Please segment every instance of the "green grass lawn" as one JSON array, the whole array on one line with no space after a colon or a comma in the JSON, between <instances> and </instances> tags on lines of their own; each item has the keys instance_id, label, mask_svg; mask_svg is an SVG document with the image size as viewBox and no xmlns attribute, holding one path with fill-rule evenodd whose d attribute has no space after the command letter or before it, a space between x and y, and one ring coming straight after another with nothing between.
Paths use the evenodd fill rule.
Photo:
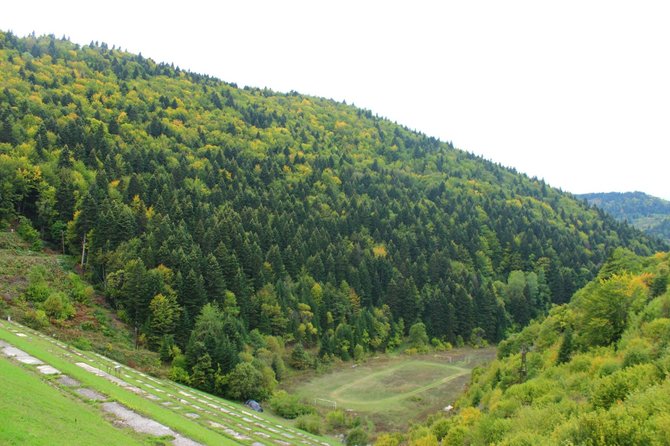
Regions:
<instances>
[{"instance_id":1,"label":"green grass lawn","mask_svg":"<svg viewBox=\"0 0 670 446\"><path fill-rule=\"evenodd\" d=\"M101 412L95 407L69 396L49 385L33 372L11 362L0 355L0 445L42 445L49 446L62 444L75 445L148 445L150 441L142 441L141 437L129 430L115 428L109 421L105 420Z\"/></svg>"},{"instance_id":2,"label":"green grass lawn","mask_svg":"<svg viewBox=\"0 0 670 446\"><path fill-rule=\"evenodd\" d=\"M398 430L408 426L411 421L416 421L453 403L470 379L470 373L474 367L493 358L495 354L495 349L481 349L479 350L458 350L446 353L412 356L381 357L353 367L349 364L331 372L314 378L306 382L294 384L291 390L307 401L312 402L318 399L337 402L337 407L358 415L366 416L374 422L378 430Z\"/></svg>"},{"instance_id":3,"label":"green grass lawn","mask_svg":"<svg viewBox=\"0 0 670 446\"><path fill-rule=\"evenodd\" d=\"M53 366L65 374L78 380L85 386L97 390L137 412L170 427L188 438L207 444L236 445L237 443L218 433L201 426L193 421L130 392L100 377L94 375L77 366L72 362L61 357L55 346L40 338L35 337L29 338L19 338L9 331L7 331L8 325L4 320L0 325L0 338Z\"/></svg>"},{"instance_id":4,"label":"green grass lawn","mask_svg":"<svg viewBox=\"0 0 670 446\"><path fill-rule=\"evenodd\" d=\"M105 371L115 364L109 360L90 352L82 352L72 348L66 349L26 327L0 320L0 339L5 341L55 367L65 374L80 381L84 387L93 389L137 412L163 424L189 438L207 445L221 445L250 444L255 441L265 444L284 442L295 444L326 445L336 443L333 439L326 437L315 437L287 426L287 422L267 414L256 414L239 404L227 401L169 381L156 379L138 371L123 366L120 376L126 382L143 390L158 400L153 400L129 391L76 365L75 362L84 362ZM229 428L251 437L239 442L223 431ZM21 338L14 331L20 331L29 335ZM212 422L217 423L216 427L211 426ZM219 411L218 406L226 409ZM196 414L195 418L188 417Z\"/></svg>"}]
</instances>

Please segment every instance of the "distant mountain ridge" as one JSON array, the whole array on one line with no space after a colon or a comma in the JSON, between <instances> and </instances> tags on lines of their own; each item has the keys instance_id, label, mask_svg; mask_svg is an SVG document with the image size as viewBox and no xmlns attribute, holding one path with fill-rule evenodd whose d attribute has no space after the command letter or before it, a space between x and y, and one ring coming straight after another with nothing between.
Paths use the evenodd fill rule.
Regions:
<instances>
[{"instance_id":1,"label":"distant mountain ridge","mask_svg":"<svg viewBox=\"0 0 670 446\"><path fill-rule=\"evenodd\" d=\"M584 194L579 196L591 204L599 207L607 212L620 221L626 221L649 234L670 241L670 201L655 197L638 191L621 193L617 192Z\"/></svg>"}]
</instances>

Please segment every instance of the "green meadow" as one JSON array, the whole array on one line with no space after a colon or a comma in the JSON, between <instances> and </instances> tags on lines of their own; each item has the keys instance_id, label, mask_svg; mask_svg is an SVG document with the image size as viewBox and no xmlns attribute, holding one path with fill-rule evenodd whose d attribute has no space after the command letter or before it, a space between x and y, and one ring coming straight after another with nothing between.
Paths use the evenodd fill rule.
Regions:
<instances>
[{"instance_id":1,"label":"green meadow","mask_svg":"<svg viewBox=\"0 0 670 446\"><path fill-rule=\"evenodd\" d=\"M407 426L409 421L420 419L453 403L470 379L470 375L473 368L493 358L495 351L490 349L464 349L436 354L411 356L380 357L352 367L350 363L330 372L301 383L294 383L291 390L307 401L328 410L337 407L352 415L367 417L373 421L377 430L396 430Z\"/></svg>"}]
</instances>

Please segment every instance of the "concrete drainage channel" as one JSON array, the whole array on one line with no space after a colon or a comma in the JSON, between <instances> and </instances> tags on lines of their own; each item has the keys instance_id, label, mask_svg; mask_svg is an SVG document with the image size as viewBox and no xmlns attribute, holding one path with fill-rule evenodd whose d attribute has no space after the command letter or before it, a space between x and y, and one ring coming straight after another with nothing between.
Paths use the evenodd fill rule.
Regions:
<instances>
[{"instance_id":1,"label":"concrete drainage channel","mask_svg":"<svg viewBox=\"0 0 670 446\"><path fill-rule=\"evenodd\" d=\"M201 444L185 437L166 426L133 411L116 402L104 402L101 406L103 411L113 416L116 420L115 424L129 428L139 433L147 434L159 437L170 436L174 438L172 444L176 446L202 446ZM108 397L92 389L82 387L78 381L62 373L55 368L4 341L0 340L0 353L6 357L11 358L21 363L35 366L39 373L46 375L60 375L55 381L62 386L73 388L75 393L84 400L101 401L107 401ZM19 337L26 337L25 333L15 332Z\"/></svg>"}]
</instances>

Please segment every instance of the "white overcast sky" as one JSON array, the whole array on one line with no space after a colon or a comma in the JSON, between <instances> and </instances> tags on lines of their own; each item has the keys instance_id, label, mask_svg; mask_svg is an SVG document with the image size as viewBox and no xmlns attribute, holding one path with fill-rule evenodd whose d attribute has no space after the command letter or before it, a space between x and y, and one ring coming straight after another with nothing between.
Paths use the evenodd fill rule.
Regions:
<instances>
[{"instance_id":1,"label":"white overcast sky","mask_svg":"<svg viewBox=\"0 0 670 446\"><path fill-rule=\"evenodd\" d=\"M364 0L258 1L62 1L5 1L0 9L0 28L22 36L29 33L64 35L78 43L100 41L196 72L209 74L226 81L284 92L293 91L346 101L504 165L546 180L552 185L574 193L640 190L670 200L670 1L593 1L587 0L533 1L368 1Z\"/></svg>"}]
</instances>

